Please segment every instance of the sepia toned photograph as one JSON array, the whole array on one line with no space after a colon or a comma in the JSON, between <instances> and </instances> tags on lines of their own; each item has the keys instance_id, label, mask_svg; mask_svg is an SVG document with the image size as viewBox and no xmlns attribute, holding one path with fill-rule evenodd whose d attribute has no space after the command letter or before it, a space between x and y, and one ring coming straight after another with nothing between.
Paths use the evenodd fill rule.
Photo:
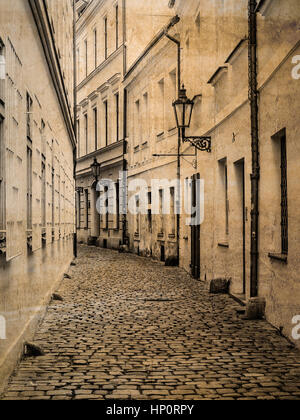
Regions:
<instances>
[{"instance_id":1,"label":"sepia toned photograph","mask_svg":"<svg viewBox=\"0 0 300 420\"><path fill-rule=\"evenodd\" d=\"M201 400L300 400L300 0L0 0L0 401L35 400L101 400L100 416L137 418L161 416L199 417Z\"/></svg>"}]
</instances>

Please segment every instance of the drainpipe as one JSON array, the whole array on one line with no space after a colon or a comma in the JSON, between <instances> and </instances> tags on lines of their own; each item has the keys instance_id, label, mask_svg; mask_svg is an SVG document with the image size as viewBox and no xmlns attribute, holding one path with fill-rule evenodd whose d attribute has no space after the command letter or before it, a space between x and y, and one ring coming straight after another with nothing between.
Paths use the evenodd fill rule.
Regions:
<instances>
[{"instance_id":1,"label":"drainpipe","mask_svg":"<svg viewBox=\"0 0 300 420\"><path fill-rule=\"evenodd\" d=\"M258 251L259 229L259 187L260 171L259 148L258 112L258 101L257 78L257 25L256 0L248 0L248 15L249 37L248 43L249 47L249 96L251 112L251 140L252 162L251 187L251 255L250 278L250 293L251 297L257 297L258 293L258 259L259 255Z\"/></svg>"},{"instance_id":2,"label":"drainpipe","mask_svg":"<svg viewBox=\"0 0 300 420\"><path fill-rule=\"evenodd\" d=\"M75 140L76 145L73 150L74 174L73 173L75 185L76 187L76 174L77 152L77 132L76 128L77 120L77 77L76 78L77 72L76 45L76 11L75 0L73 0L73 81L74 85L73 90L74 99L73 97L74 102L73 106L74 106L73 112L74 112L73 118L74 118L73 128L74 132ZM73 241L73 246L74 258L77 258L77 208L76 197L74 193L75 207L75 231Z\"/></svg>"},{"instance_id":3,"label":"drainpipe","mask_svg":"<svg viewBox=\"0 0 300 420\"><path fill-rule=\"evenodd\" d=\"M166 32L166 37L177 45L177 70L178 82L177 80L178 86L178 98L180 94L181 82L181 46L180 41L173 37L167 33ZM180 190L180 196L181 194L181 187L180 183L181 179L181 131L182 130L178 129L178 134L177 157L177 177ZM177 234L177 252L178 266L180 263L180 213L177 208L176 222L177 228L176 226Z\"/></svg>"}]
</instances>

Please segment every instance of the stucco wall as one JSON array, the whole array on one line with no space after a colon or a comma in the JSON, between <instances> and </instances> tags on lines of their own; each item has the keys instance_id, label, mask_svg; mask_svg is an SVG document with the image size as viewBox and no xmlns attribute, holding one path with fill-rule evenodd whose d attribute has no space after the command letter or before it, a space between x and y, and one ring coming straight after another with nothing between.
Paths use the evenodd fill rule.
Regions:
<instances>
[{"instance_id":1,"label":"stucco wall","mask_svg":"<svg viewBox=\"0 0 300 420\"><path fill-rule=\"evenodd\" d=\"M5 205L7 222L17 213L18 237L7 237L7 247L11 248L15 241L19 248L16 256L6 260L5 256L0 256L0 315L6 319L6 340L0 340L0 383L9 374L22 350L24 340L31 339L34 328L43 312L52 292L68 268L73 256L74 209L73 194L73 148L71 140L49 69L29 2L20 0L14 2L3 0L0 6L0 35L6 45L7 59L7 68L10 73L13 55L12 50L17 54L22 65L18 75L18 86L22 110L16 118L20 117L18 124L18 136L12 139L12 133L7 129L11 115L8 110L17 113L12 96L6 95L5 104L4 137L1 139L6 147L7 164L5 177L7 194ZM33 160L32 207L32 218L34 229L38 236L34 238L34 246L31 252L27 247L27 221L26 202L27 178L26 151L28 140L26 136L26 91L30 94L33 101L33 110L31 116L32 131L31 140ZM42 246L41 229L41 154L44 146L45 151L46 177L46 224L47 242ZM52 220L52 184L51 180L52 166L55 173L55 183L54 226ZM18 188L19 196L18 202L11 199L10 188ZM8 170L8 155L14 153L16 157L13 167ZM45 136L40 134L41 118L46 125ZM9 151L13 139L17 148ZM61 207L57 204L59 194ZM5 91L8 93L8 80ZM53 238L51 230L55 232Z\"/></svg>"}]
</instances>

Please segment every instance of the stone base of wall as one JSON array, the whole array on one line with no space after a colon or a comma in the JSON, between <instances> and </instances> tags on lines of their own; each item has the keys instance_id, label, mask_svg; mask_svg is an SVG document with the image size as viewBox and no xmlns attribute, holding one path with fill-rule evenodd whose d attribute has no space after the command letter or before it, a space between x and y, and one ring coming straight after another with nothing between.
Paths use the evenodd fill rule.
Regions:
<instances>
[{"instance_id":1,"label":"stone base of wall","mask_svg":"<svg viewBox=\"0 0 300 420\"><path fill-rule=\"evenodd\" d=\"M53 294L62 280L63 280L64 275L68 270L73 257L70 247L69 252L68 251L69 256L65 256L65 263L59 266L60 268L55 277L49 286L49 288L45 296L41 297L39 302L35 306L34 311L32 311L25 322L21 331L10 339L11 340L5 348L1 355L0 366L0 394L2 393L8 380L23 352L24 344L27 341L32 341L37 326L44 316L45 312ZM22 318L26 318L28 308L23 308ZM53 269L49 265L46 270L50 279L51 277L50 271ZM29 277L30 273L25 274ZM37 259L42 258L39 255ZM40 276L44 276L42 272Z\"/></svg>"}]
</instances>

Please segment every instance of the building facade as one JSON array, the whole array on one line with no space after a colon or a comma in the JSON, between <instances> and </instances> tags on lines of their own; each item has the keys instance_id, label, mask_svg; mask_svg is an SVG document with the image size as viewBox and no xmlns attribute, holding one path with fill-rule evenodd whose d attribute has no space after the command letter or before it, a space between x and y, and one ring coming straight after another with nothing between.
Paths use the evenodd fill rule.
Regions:
<instances>
[{"instance_id":1,"label":"building facade","mask_svg":"<svg viewBox=\"0 0 300 420\"><path fill-rule=\"evenodd\" d=\"M114 185L109 190L109 200L114 199L116 208L119 201L119 175L126 167L124 158L125 146L123 131L123 92L121 85L124 72L124 37L125 11L123 2L92 0L80 15L77 22L77 44L76 48L77 56L77 125L78 147L76 175L77 199L77 229L78 241L116 249L122 244L125 230L125 220L117 211L112 214L108 209L108 200L104 200L103 207L107 210L100 215L96 208L96 204L100 197L100 192L96 188L96 180L91 170L91 166L96 159L101 166L101 179L110 179ZM105 186L103 194L107 193Z\"/></svg>"},{"instance_id":2,"label":"building facade","mask_svg":"<svg viewBox=\"0 0 300 420\"><path fill-rule=\"evenodd\" d=\"M252 297L264 298L266 304L265 313L268 320L298 345L292 336L293 319L300 311L299 264L299 239L300 217L298 201L299 194L296 174L299 167L299 151L296 145L296 140L299 134L299 77L296 66L299 55L299 32L296 28L300 13L300 4L296 1L266 0L254 2L244 0L223 2L205 1L169 2L181 19L177 25L182 49L182 77L189 97L201 95L187 135L211 136L212 150L210 154L198 152L196 170L186 161L182 159L181 170L182 179L198 176L205 181L204 220L198 230L181 223L180 238L180 264L197 278L207 282L220 278L230 280L230 293L244 302L249 302ZM253 38L253 18L256 22L256 55L250 55ZM258 186L258 206L255 207L255 180ZM250 110L257 95L257 115ZM252 24L249 17L249 6L252 6ZM250 85L256 77L257 89ZM184 147L185 152L194 149ZM257 229L253 221L258 220Z\"/></svg>"},{"instance_id":3,"label":"building facade","mask_svg":"<svg viewBox=\"0 0 300 420\"><path fill-rule=\"evenodd\" d=\"M256 1L253 9L256 23L256 51L257 115L251 114L251 105L256 94L251 95L253 72L249 73L250 59L250 35L249 4L247 0L221 2L207 0L173 1L167 4L181 20L168 30L158 31L136 60L127 70L124 81L128 99L127 126L128 156L128 178L144 178L149 186L153 178L173 180L179 176L182 188L185 182L192 186L193 180L200 179L205 183L200 226L190 226L187 222L189 212L181 200L182 209L179 222L173 214L176 203L173 186L165 184L170 199L170 211L164 215L162 209L165 195L160 188L158 212L151 211L151 192L149 188L148 214L128 214L128 233L131 249L143 255L148 255L165 260L176 255L176 246L181 266L195 277L207 283L219 278L230 280L230 293L242 302L249 304L251 298L258 297L266 301L265 313L268 320L292 340L293 320L300 310L300 293L297 274L299 267L299 236L298 185L295 175L299 166L298 150L295 145L299 129L297 113L299 106L299 39L296 28L300 10L298 1ZM181 143L179 151L180 157L176 162L178 136L172 112L172 100L178 91L178 68L189 98L196 97L192 122L185 136L210 136L212 146L211 153L197 151L188 143ZM259 151L257 163L253 162L255 125L255 117L258 124L257 136ZM258 208L253 207L255 191L253 184L254 178L258 179ZM166 37L166 33L180 42L180 66L174 42ZM128 195L139 204L139 193L129 191ZM252 224L257 212L258 229ZM253 238L258 245L256 253ZM192 191L187 190L191 200Z\"/></svg>"},{"instance_id":4,"label":"building facade","mask_svg":"<svg viewBox=\"0 0 300 420\"><path fill-rule=\"evenodd\" d=\"M76 147L72 121L73 93L73 4L71 0L58 1L18 0L14 2L3 0L0 6L0 280L0 303L1 327L0 354L0 375L1 383L11 371L18 356L22 353L24 341L28 340L54 289L73 259L74 211L74 175L73 154Z\"/></svg>"},{"instance_id":5,"label":"building facade","mask_svg":"<svg viewBox=\"0 0 300 420\"><path fill-rule=\"evenodd\" d=\"M297 22L300 12L297 0L250 0L203 0L152 2L150 7L132 2L122 2L123 54L116 49L116 3L92 1L78 20L79 114L80 152L77 174L79 213L77 220L81 240L113 247L126 241L130 251L171 263L178 263L196 279L208 283L217 279L230 280L230 293L241 302L248 305L252 298L261 298L266 302L265 312L267 319L292 340L293 319L300 313L300 292L298 284L300 237L297 172L299 165L297 142L299 123L297 112L299 105L299 38ZM116 184L120 167L127 170L128 183L126 224L122 215L122 234L114 232L114 216L99 216L95 209L98 195L91 186L95 186L90 167L95 156L103 167L100 178L113 178ZM188 142L181 142L171 104L178 97L180 85L184 83L189 98L194 98L194 109L190 127L186 131L186 136L205 136L211 139L211 153L199 151ZM190 226L191 208L195 198L196 179L201 179L201 221L195 226ZM118 92L121 102L118 110L121 137L116 142L116 112L114 92ZM104 167L114 163L116 171ZM180 180L182 197L176 188ZM100 146L94 142L100 135ZM109 241L115 234L118 239Z\"/></svg>"},{"instance_id":6,"label":"building facade","mask_svg":"<svg viewBox=\"0 0 300 420\"><path fill-rule=\"evenodd\" d=\"M144 256L151 256L162 261L178 258L177 239L178 226L175 211L175 194L178 177L178 162L177 157L178 135L171 103L177 98L177 49L170 40L165 37L162 30L154 39L159 39L153 47L146 47L128 69L124 78L124 88L127 93L127 123L126 140L128 145L126 158L128 162L128 185L135 185L137 189L129 187L128 196L129 209L128 214L128 234L130 250ZM164 197L167 193L170 199L169 209L163 210Z\"/></svg>"}]
</instances>

